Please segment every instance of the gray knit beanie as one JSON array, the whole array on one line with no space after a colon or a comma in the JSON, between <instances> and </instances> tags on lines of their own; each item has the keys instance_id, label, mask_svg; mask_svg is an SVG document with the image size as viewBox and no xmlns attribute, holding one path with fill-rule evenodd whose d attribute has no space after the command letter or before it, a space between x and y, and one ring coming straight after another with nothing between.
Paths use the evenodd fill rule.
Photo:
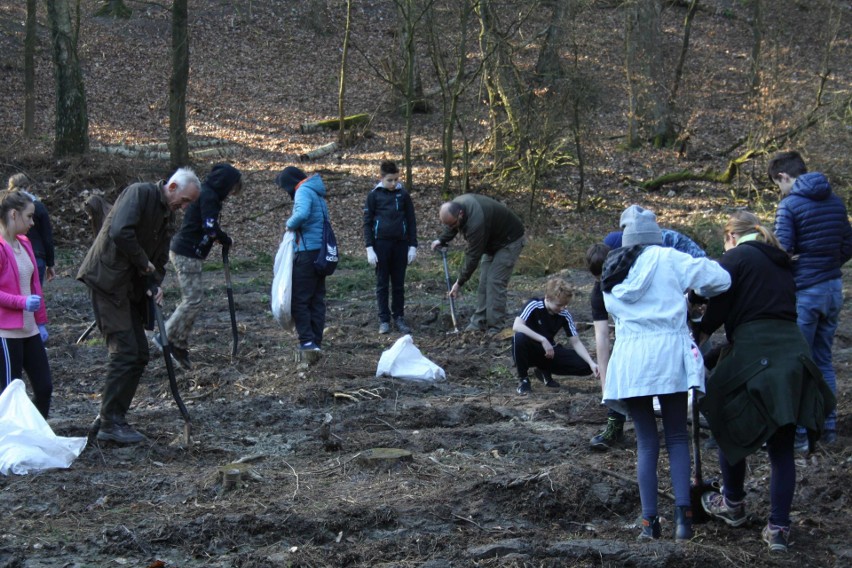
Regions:
<instances>
[{"instance_id":1,"label":"gray knit beanie","mask_svg":"<svg viewBox=\"0 0 852 568\"><path fill-rule=\"evenodd\" d=\"M637 205L631 205L621 214L620 225L623 229L622 246L631 246L643 244L652 245L662 245L662 234L660 229L656 222L654 213Z\"/></svg>"}]
</instances>

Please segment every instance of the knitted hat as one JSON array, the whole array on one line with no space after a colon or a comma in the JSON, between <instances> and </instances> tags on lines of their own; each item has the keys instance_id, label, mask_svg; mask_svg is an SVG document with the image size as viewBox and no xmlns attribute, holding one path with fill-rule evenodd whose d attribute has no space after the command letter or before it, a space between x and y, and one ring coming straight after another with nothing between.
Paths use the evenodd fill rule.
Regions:
<instances>
[{"instance_id":1,"label":"knitted hat","mask_svg":"<svg viewBox=\"0 0 852 568\"><path fill-rule=\"evenodd\" d=\"M603 243L611 249L621 248L622 244L622 231L617 231L615 232L611 232L604 237Z\"/></svg>"},{"instance_id":2,"label":"knitted hat","mask_svg":"<svg viewBox=\"0 0 852 568\"><path fill-rule=\"evenodd\" d=\"M656 245L662 245L662 234L660 228L656 222L654 213L637 205L631 205L621 215L620 225L623 229L622 242L622 246L626 247L643 244Z\"/></svg>"},{"instance_id":3,"label":"knitted hat","mask_svg":"<svg viewBox=\"0 0 852 568\"><path fill-rule=\"evenodd\" d=\"M277 175L276 180L276 184L283 189L293 198L294 198L296 186L303 180L307 178L307 175L300 169L294 166L288 166Z\"/></svg>"}]
</instances>

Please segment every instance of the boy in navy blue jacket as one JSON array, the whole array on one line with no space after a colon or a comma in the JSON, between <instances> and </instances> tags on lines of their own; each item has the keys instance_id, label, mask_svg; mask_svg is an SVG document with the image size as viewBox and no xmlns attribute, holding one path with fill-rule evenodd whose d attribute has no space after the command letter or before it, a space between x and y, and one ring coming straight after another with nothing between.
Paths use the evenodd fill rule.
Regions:
<instances>
[{"instance_id":1,"label":"boy in navy blue jacket","mask_svg":"<svg viewBox=\"0 0 852 568\"><path fill-rule=\"evenodd\" d=\"M534 375L548 387L558 388L559 384L553 379L552 374L577 376L598 375L598 366L592 359L577 335L572 316L566 308L573 297L573 291L568 283L563 279L555 277L547 281L544 299L534 298L529 301L514 321L513 356L519 377L518 394L524 396L531 392L531 386L528 375L530 367L535 367ZM564 329L572 349L554 343L554 338L560 329Z\"/></svg>"},{"instance_id":2,"label":"boy in navy blue jacket","mask_svg":"<svg viewBox=\"0 0 852 568\"><path fill-rule=\"evenodd\" d=\"M364 234L368 263L376 269L376 295L380 322L379 333L386 334L390 332L391 318L399 332L406 334L412 332L404 318L404 283L407 266L416 259L417 237L415 212L411 198L399 182L399 170L393 161L383 161L380 167L381 179L367 196L364 208ZM389 288L391 299L390 309L388 305Z\"/></svg>"},{"instance_id":3,"label":"boy in navy blue jacket","mask_svg":"<svg viewBox=\"0 0 852 568\"><path fill-rule=\"evenodd\" d=\"M836 394L836 374L832 359L832 346L843 302L843 288L841 268L852 256L852 229L843 200L834 193L826 176L818 172L809 172L801 155L793 150L774 155L768 165L768 175L782 195L775 216L775 233L782 247L796 258L793 267L796 291L798 325L812 350L812 357L832 390ZM836 410L825 421L823 439L824 443L834 443L837 438ZM805 429L799 429L796 438L796 450L805 451L810 447Z\"/></svg>"}]
</instances>

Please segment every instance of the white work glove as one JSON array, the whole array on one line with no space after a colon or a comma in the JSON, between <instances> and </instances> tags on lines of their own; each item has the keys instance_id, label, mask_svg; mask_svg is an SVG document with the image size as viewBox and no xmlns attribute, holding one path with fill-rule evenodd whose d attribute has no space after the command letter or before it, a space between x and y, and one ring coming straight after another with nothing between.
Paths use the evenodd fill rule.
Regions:
<instances>
[{"instance_id":1,"label":"white work glove","mask_svg":"<svg viewBox=\"0 0 852 568\"><path fill-rule=\"evenodd\" d=\"M414 246L408 248L408 253L407 258L408 264L411 264L416 258L417 254L416 247L412 247Z\"/></svg>"},{"instance_id":2,"label":"white work glove","mask_svg":"<svg viewBox=\"0 0 852 568\"><path fill-rule=\"evenodd\" d=\"M374 267L378 264L378 259L373 247L366 247L367 255L367 259L370 266Z\"/></svg>"}]
</instances>

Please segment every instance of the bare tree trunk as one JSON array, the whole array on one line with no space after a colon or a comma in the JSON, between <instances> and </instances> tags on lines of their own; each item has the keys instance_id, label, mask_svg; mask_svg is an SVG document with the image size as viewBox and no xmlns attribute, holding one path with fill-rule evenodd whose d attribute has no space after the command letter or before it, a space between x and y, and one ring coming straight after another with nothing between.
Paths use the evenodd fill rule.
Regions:
<instances>
[{"instance_id":1,"label":"bare tree trunk","mask_svg":"<svg viewBox=\"0 0 852 568\"><path fill-rule=\"evenodd\" d=\"M751 23L753 38L750 65L750 87L752 96L756 96L759 92L761 83L760 68L760 64L762 44L762 31L763 27L762 18L761 0L752 0L752 19Z\"/></svg>"},{"instance_id":2,"label":"bare tree trunk","mask_svg":"<svg viewBox=\"0 0 852 568\"><path fill-rule=\"evenodd\" d=\"M560 49L562 45L564 34L563 23L565 19L567 4L570 0L554 0L551 15L551 19L548 25L536 65L536 74L540 77L557 77L561 76L561 62Z\"/></svg>"},{"instance_id":3,"label":"bare tree trunk","mask_svg":"<svg viewBox=\"0 0 852 568\"><path fill-rule=\"evenodd\" d=\"M625 5L626 20L627 64L631 112L633 122L628 128L628 141L630 146L639 145L638 130L642 130L655 147L665 146L674 141L676 137L669 95L665 86L663 51L661 43L660 18L661 7L658 0L629 0Z\"/></svg>"},{"instance_id":4,"label":"bare tree trunk","mask_svg":"<svg viewBox=\"0 0 852 568\"><path fill-rule=\"evenodd\" d=\"M31 138L34 133L35 95L35 69L34 56L37 39L36 33L37 29L36 11L37 7L37 0L26 0L27 8L27 14L25 28L24 53L24 82L25 86L24 91L25 98L24 113L24 137Z\"/></svg>"},{"instance_id":5,"label":"bare tree trunk","mask_svg":"<svg viewBox=\"0 0 852 568\"><path fill-rule=\"evenodd\" d=\"M673 107L676 101L677 95L683 74L683 70L688 52L690 40L692 23L698 8L698 0L691 0L684 23L683 40L679 58L675 70L673 85L671 90L670 99Z\"/></svg>"},{"instance_id":6,"label":"bare tree trunk","mask_svg":"<svg viewBox=\"0 0 852 568\"><path fill-rule=\"evenodd\" d=\"M485 83L489 98L489 105L492 123L492 140L495 164L499 166L503 162L506 143L514 148L517 156L521 157L526 150L527 141L524 133L522 117L524 112L522 83L512 60L510 46L504 34L498 29L497 14L490 0L480 0L478 8L481 29L480 42L485 72ZM505 140L506 133L511 136L510 140Z\"/></svg>"},{"instance_id":7,"label":"bare tree trunk","mask_svg":"<svg viewBox=\"0 0 852 568\"><path fill-rule=\"evenodd\" d=\"M341 66L339 82L338 104L339 120L339 129L338 144L343 148L346 138L345 122L346 118L345 113L345 85L348 53L351 24L351 10L352 0L346 0L346 19L342 51Z\"/></svg>"},{"instance_id":8,"label":"bare tree trunk","mask_svg":"<svg viewBox=\"0 0 852 568\"><path fill-rule=\"evenodd\" d=\"M63 156L87 153L89 147L87 106L84 85L77 52L76 31L72 28L70 7L68 0L47 0L48 18L50 22L52 40L56 90L56 110L54 152L55 156Z\"/></svg>"},{"instance_id":9,"label":"bare tree trunk","mask_svg":"<svg viewBox=\"0 0 852 568\"><path fill-rule=\"evenodd\" d=\"M465 64L467 57L469 24L474 7L470 1L463 0L456 4L456 19L458 43L451 46L446 43L449 17L443 17L443 13L436 14L434 7L427 12L426 25L428 30L429 50L439 88L442 104L442 151L443 175L441 193L448 198L450 194L450 182L455 158L454 141L456 124L460 121L458 114L459 98L468 85L465 79Z\"/></svg>"},{"instance_id":10,"label":"bare tree trunk","mask_svg":"<svg viewBox=\"0 0 852 568\"><path fill-rule=\"evenodd\" d=\"M187 165L189 161L189 149L187 136L186 113L186 97L189 74L189 41L187 0L174 0L172 11L172 72L169 91L169 141L170 161L172 168L176 168Z\"/></svg>"}]
</instances>

